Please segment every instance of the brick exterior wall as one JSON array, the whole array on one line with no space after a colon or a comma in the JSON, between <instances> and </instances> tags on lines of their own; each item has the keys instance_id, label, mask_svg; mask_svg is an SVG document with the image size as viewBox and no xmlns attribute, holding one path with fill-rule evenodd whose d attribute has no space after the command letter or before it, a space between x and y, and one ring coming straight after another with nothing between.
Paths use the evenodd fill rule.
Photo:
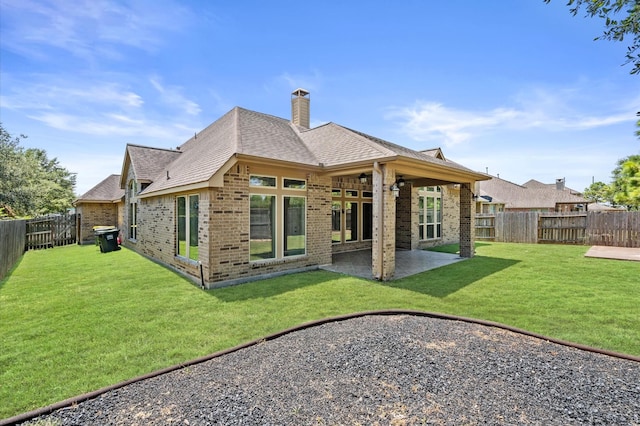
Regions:
<instances>
[{"instance_id":1,"label":"brick exterior wall","mask_svg":"<svg viewBox=\"0 0 640 426\"><path fill-rule=\"evenodd\" d=\"M254 262L250 261L250 195L252 191L249 182L252 164L236 164L225 174L223 187L200 189L189 192L136 199L138 208L137 223L137 239L128 239L131 192L127 189L124 202L120 211L112 205L95 208L95 216L104 215L104 220L117 221L122 232L124 244L131 249L182 272L199 282L201 266L207 287L246 281L261 275L311 268L331 263L331 253L359 249L372 249L372 268L375 275L382 267L382 281L392 278L395 271L395 247L410 249L458 242L465 231L471 233L472 206L469 188L464 186L459 190L447 187L442 188L443 215L442 220L442 238L430 241L418 241L418 189L408 184L401 189L400 196L397 200L389 189L396 179L395 170L381 165L382 174L373 172L373 182L363 185L357 179L333 178L312 173L306 174L306 254L302 255ZM341 244L331 244L331 188L355 189L373 192L373 240ZM198 240L199 262L176 256L176 196L199 195ZM282 177L292 177L285 172L274 169L279 183ZM286 193L281 190L277 197L279 205ZM376 199L375 194L379 190L383 195L382 200ZM133 178L131 169L126 184ZM86 205L80 213L87 215ZM383 242L379 250L376 241ZM473 235L469 234L473 248ZM293 196L303 196L297 191Z\"/></svg>"},{"instance_id":2,"label":"brick exterior wall","mask_svg":"<svg viewBox=\"0 0 640 426\"><path fill-rule=\"evenodd\" d=\"M418 216L417 211L418 207L417 200L417 192L412 190L412 184L406 184L400 190L400 194L396 201L396 247L398 248L410 250L414 248L414 240L417 244L418 220Z\"/></svg>"},{"instance_id":3,"label":"brick exterior wall","mask_svg":"<svg viewBox=\"0 0 640 426\"><path fill-rule=\"evenodd\" d=\"M373 233L372 256L372 270L375 278L385 281L391 279L395 272L395 252L396 246L395 242L396 230L396 199L391 192L390 188L395 181L395 170L385 165L380 165L380 172L374 171L373 176ZM382 197L376 197L376 194L382 194Z\"/></svg>"},{"instance_id":4,"label":"brick exterior wall","mask_svg":"<svg viewBox=\"0 0 640 426\"><path fill-rule=\"evenodd\" d=\"M305 255L250 263L250 207L249 166L241 164L235 166L225 174L223 188L210 188L189 192L138 199L137 240L125 239L125 246L189 275L196 281L200 281L200 263L176 256L176 196L195 194L199 195L198 240L198 253L207 287L213 287L224 282L239 282L261 275L299 269L310 268L331 263L331 178L311 174L307 175L306 201L307 205L306 230L307 251ZM129 209L129 194L127 190L125 205ZM128 212L125 213L125 223L128 219Z\"/></svg>"},{"instance_id":5,"label":"brick exterior wall","mask_svg":"<svg viewBox=\"0 0 640 426\"><path fill-rule=\"evenodd\" d=\"M80 244L95 244L95 235L93 229L94 226L112 226L117 227L122 230L121 212L122 208L121 203L80 203L76 206L76 210L80 217L80 222L78 240Z\"/></svg>"},{"instance_id":6,"label":"brick exterior wall","mask_svg":"<svg viewBox=\"0 0 640 426\"><path fill-rule=\"evenodd\" d=\"M470 184L461 184L460 189L460 256L468 258L473 257L474 253L474 249L475 229L474 230L475 216L474 212L475 203L472 203L472 193Z\"/></svg>"}]
</instances>

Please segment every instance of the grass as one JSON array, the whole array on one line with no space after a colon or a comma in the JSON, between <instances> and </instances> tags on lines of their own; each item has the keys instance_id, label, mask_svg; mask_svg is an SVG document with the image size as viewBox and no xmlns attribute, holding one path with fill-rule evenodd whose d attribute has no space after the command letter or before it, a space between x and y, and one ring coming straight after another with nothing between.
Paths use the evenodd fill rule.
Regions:
<instances>
[{"instance_id":1,"label":"grass","mask_svg":"<svg viewBox=\"0 0 640 426\"><path fill-rule=\"evenodd\" d=\"M480 243L475 258L389 283L382 283L321 271L297 274L216 290L202 291L180 276L126 249L101 255L96 246L75 246L28 252L6 280L0 283L0 418L4 418L152 371L239 344L309 320L364 310L400 308L440 312L496 321L562 339L640 356L640 286L637 282L639 263L583 257L587 247L571 246Z\"/></svg>"}]
</instances>

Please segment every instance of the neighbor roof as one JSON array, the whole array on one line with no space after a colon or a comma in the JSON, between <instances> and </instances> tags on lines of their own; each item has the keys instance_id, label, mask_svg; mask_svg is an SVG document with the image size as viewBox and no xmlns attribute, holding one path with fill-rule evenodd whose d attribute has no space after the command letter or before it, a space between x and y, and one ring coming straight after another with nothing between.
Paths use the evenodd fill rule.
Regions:
<instances>
[{"instance_id":1,"label":"neighbor roof","mask_svg":"<svg viewBox=\"0 0 640 426\"><path fill-rule=\"evenodd\" d=\"M504 203L506 208L555 208L556 204L569 203L586 203L589 201L582 197L575 195L569 191L556 189L555 185L551 186L546 184L526 186L516 184L494 176L492 179L479 182L480 196L487 196L491 197L493 203ZM532 180L526 183L531 184Z\"/></svg>"}]
</instances>

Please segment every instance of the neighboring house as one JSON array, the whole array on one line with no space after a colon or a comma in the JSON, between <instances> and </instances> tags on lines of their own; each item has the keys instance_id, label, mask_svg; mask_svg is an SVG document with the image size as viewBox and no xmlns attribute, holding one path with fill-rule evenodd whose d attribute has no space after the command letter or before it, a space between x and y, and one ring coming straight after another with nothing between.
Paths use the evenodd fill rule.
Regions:
<instances>
[{"instance_id":1,"label":"neighboring house","mask_svg":"<svg viewBox=\"0 0 640 426\"><path fill-rule=\"evenodd\" d=\"M309 92L299 88L291 94L292 119L288 120L236 107L173 151L127 144L119 186L125 190L121 228L127 247L187 274L207 287L243 282L260 276L312 269L332 263L332 253L365 249L372 251L372 278L387 280L394 276L396 249L412 249L460 241L460 256L472 258L474 239L472 190L476 182L488 177L446 160L439 149L418 152L333 123L311 128Z\"/></svg>"},{"instance_id":2,"label":"neighboring house","mask_svg":"<svg viewBox=\"0 0 640 426\"><path fill-rule=\"evenodd\" d=\"M586 211L589 200L585 199L579 192L566 187L564 179L557 179L555 184L545 184L535 180L531 180L522 185L516 184L493 176L490 180L481 181L476 184L476 212L481 213L494 213L504 211L565 212Z\"/></svg>"},{"instance_id":3,"label":"neighboring house","mask_svg":"<svg viewBox=\"0 0 640 426\"><path fill-rule=\"evenodd\" d=\"M76 209L78 227L77 232L78 242L82 244L91 243L95 242L94 226L112 226L122 229L124 221L123 213L124 211L124 198L125 192L120 186L120 175L114 174L108 177L73 202Z\"/></svg>"}]
</instances>

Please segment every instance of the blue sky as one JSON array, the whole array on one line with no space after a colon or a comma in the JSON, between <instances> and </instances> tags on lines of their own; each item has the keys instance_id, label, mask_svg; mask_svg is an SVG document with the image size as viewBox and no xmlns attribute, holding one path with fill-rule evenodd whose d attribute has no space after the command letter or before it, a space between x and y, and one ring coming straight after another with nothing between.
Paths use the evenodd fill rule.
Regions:
<instances>
[{"instance_id":1,"label":"blue sky","mask_svg":"<svg viewBox=\"0 0 640 426\"><path fill-rule=\"evenodd\" d=\"M549 184L564 176L569 187L583 191L593 180L608 182L618 159L640 153L640 142L634 134L636 114L640 109L640 77L630 75L631 65L624 66L625 43L592 40L604 30L601 20L571 15L565 0L544 0L350 1L202 1L0 0L0 121L9 133L29 135L22 146L41 148L76 175L78 196L110 174L120 173L126 143L174 148L236 106L289 119L291 91L301 86L311 92L311 126L333 122L415 149L441 147L446 157L473 169L521 184L532 178Z\"/></svg>"}]
</instances>

